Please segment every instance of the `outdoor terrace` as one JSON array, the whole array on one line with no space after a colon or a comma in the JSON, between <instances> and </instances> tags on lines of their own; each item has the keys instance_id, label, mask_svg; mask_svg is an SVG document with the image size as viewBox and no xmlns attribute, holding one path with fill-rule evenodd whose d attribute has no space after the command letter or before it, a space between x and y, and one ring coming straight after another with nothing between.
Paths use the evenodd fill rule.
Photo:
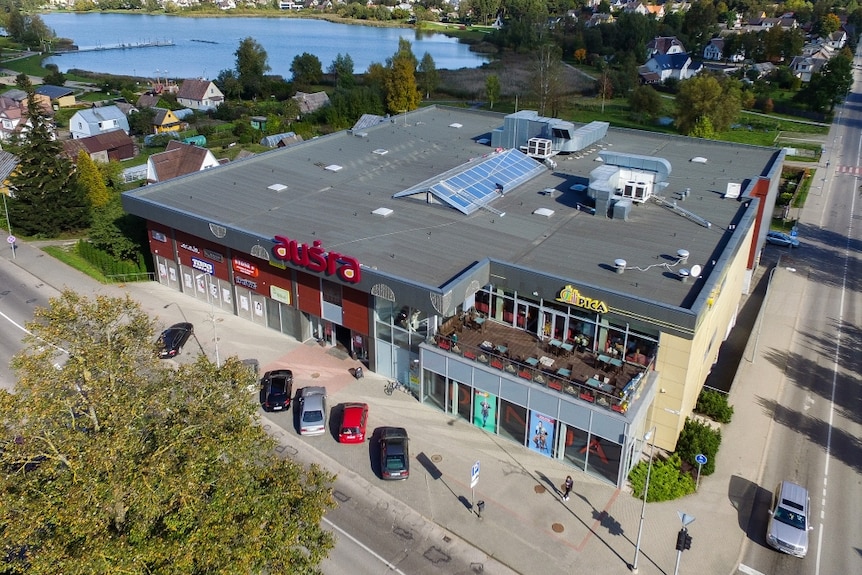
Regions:
<instances>
[{"instance_id":1,"label":"outdoor terrace","mask_svg":"<svg viewBox=\"0 0 862 575\"><path fill-rule=\"evenodd\" d=\"M521 378L558 392L567 394L616 412L625 413L633 401L637 399L649 365L640 365L615 356L601 354L586 347L586 342L573 341L541 340L532 333L503 324L480 315L471 316L466 314L459 318L453 318L441 327L433 342L439 349L500 370L515 378Z\"/></svg>"}]
</instances>

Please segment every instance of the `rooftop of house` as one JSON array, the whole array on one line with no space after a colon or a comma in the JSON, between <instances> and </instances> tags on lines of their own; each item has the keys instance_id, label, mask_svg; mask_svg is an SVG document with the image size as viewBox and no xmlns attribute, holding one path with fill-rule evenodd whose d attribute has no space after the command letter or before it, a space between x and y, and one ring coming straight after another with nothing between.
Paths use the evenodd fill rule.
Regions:
<instances>
[{"instance_id":1,"label":"rooftop of house","mask_svg":"<svg viewBox=\"0 0 862 575\"><path fill-rule=\"evenodd\" d=\"M724 198L729 183L741 184L743 192L750 181L769 172L780 154L779 150L646 132L610 128L604 139L577 154L554 156L556 166L509 190L469 216L432 198L430 194L395 199L397 193L423 184L440 182L448 171L474 166L496 153L487 144L491 131L503 125L503 114L433 106L397 116L360 132L343 131L123 194L125 207L132 213L209 236L207 229L227 229L221 242L239 248L249 238L268 248L278 234L310 245L319 239L324 249L353 257L368 268L439 288L484 258L510 263L584 285L592 285L675 306L689 307L703 282L682 282L672 267L680 248L691 253L687 265L702 264L705 278L735 235L736 223L750 203L746 198ZM591 214L585 207L593 204L583 189L593 170L604 165L598 154L603 150L664 159L671 166L662 195L669 200L668 206L652 202L634 205L627 220ZM689 189L687 199L678 201L681 212L670 208L670 199ZM631 271L614 273L616 259L625 259Z\"/></svg>"}]
</instances>

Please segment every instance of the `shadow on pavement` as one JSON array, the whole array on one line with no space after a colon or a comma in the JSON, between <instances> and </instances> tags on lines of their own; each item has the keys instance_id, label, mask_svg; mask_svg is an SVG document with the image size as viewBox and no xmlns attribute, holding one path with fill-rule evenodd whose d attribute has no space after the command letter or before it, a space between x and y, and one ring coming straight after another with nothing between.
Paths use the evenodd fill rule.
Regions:
<instances>
[{"instance_id":1,"label":"shadow on pavement","mask_svg":"<svg viewBox=\"0 0 862 575\"><path fill-rule=\"evenodd\" d=\"M749 540L763 547L767 547L765 540L765 534L768 521L768 511L771 500L771 492L740 476L732 475L728 487L728 497L731 503L737 511L739 528L744 531Z\"/></svg>"}]
</instances>

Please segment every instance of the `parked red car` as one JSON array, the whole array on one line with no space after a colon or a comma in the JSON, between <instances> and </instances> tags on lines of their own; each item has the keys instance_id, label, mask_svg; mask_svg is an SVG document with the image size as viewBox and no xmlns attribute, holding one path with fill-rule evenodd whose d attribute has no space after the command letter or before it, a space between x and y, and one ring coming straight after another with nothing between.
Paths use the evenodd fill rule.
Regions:
<instances>
[{"instance_id":1,"label":"parked red car","mask_svg":"<svg viewBox=\"0 0 862 575\"><path fill-rule=\"evenodd\" d=\"M344 443L362 443L365 441L368 415L368 405L364 403L345 403L342 412L343 413L341 425L339 433L339 442Z\"/></svg>"}]
</instances>

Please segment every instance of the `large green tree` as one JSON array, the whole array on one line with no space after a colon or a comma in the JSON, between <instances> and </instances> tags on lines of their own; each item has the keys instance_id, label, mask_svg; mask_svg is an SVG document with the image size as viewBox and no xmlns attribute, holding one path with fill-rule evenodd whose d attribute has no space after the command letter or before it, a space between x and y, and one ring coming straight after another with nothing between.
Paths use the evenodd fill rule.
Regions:
<instances>
[{"instance_id":1,"label":"large green tree","mask_svg":"<svg viewBox=\"0 0 862 575\"><path fill-rule=\"evenodd\" d=\"M77 176L79 184L83 187L92 208L97 209L103 207L109 202L111 197L102 173L96 164L85 150L80 150L76 160Z\"/></svg>"},{"instance_id":2,"label":"large green tree","mask_svg":"<svg viewBox=\"0 0 862 575\"><path fill-rule=\"evenodd\" d=\"M323 75L321 62L318 57L307 52L305 52L293 58L290 69L293 76L293 82L295 87L305 89L320 83Z\"/></svg>"},{"instance_id":3,"label":"large green tree","mask_svg":"<svg viewBox=\"0 0 862 575\"><path fill-rule=\"evenodd\" d=\"M320 573L318 565L333 546L333 536L319 525L325 511L333 505L329 486L334 477L314 465L307 469L274 453L275 442L264 432L257 419L257 407L246 387L254 382L250 371L234 357L219 368L202 356L195 362L175 369L159 364L153 353L153 322L131 298L86 297L67 290L35 313L26 349L12 360L18 378L13 392L0 391L0 469L0 546L4 555L3 572L10 575L91 575L133 573L200 575L216 573L257 574Z\"/></svg>"},{"instance_id":4,"label":"large green tree","mask_svg":"<svg viewBox=\"0 0 862 575\"><path fill-rule=\"evenodd\" d=\"M328 73L335 76L336 89L351 89L355 84L355 80L354 63L349 53L343 55L339 53L327 69Z\"/></svg>"},{"instance_id":5,"label":"large green tree","mask_svg":"<svg viewBox=\"0 0 862 575\"><path fill-rule=\"evenodd\" d=\"M45 237L55 237L63 232L86 228L90 220L89 204L85 192L78 182L73 165L62 153L61 144L55 139L44 113L31 90L28 94L27 105L27 129L10 145L10 151L16 155L19 162L9 179L9 186L12 196L8 202L9 217L15 231L23 235Z\"/></svg>"},{"instance_id":6,"label":"large green tree","mask_svg":"<svg viewBox=\"0 0 862 575\"><path fill-rule=\"evenodd\" d=\"M236 77L242 89L243 97L252 98L263 95L264 75L272 69L268 63L268 56L264 48L254 38L248 37L241 41L235 53L236 59Z\"/></svg>"},{"instance_id":7,"label":"large green tree","mask_svg":"<svg viewBox=\"0 0 862 575\"><path fill-rule=\"evenodd\" d=\"M811 109L818 112L830 111L845 98L852 85L853 78L852 67L852 55L846 47L837 55L828 61L819 72L814 74L809 82L795 97L796 101L803 103Z\"/></svg>"},{"instance_id":8,"label":"large green tree","mask_svg":"<svg viewBox=\"0 0 862 575\"><path fill-rule=\"evenodd\" d=\"M682 82L676 100L676 113L675 118L676 124L681 133L690 134L703 116L708 118L710 124L715 131L720 132L728 129L741 110L741 90L737 81L725 77L721 78L704 73Z\"/></svg>"}]
</instances>

